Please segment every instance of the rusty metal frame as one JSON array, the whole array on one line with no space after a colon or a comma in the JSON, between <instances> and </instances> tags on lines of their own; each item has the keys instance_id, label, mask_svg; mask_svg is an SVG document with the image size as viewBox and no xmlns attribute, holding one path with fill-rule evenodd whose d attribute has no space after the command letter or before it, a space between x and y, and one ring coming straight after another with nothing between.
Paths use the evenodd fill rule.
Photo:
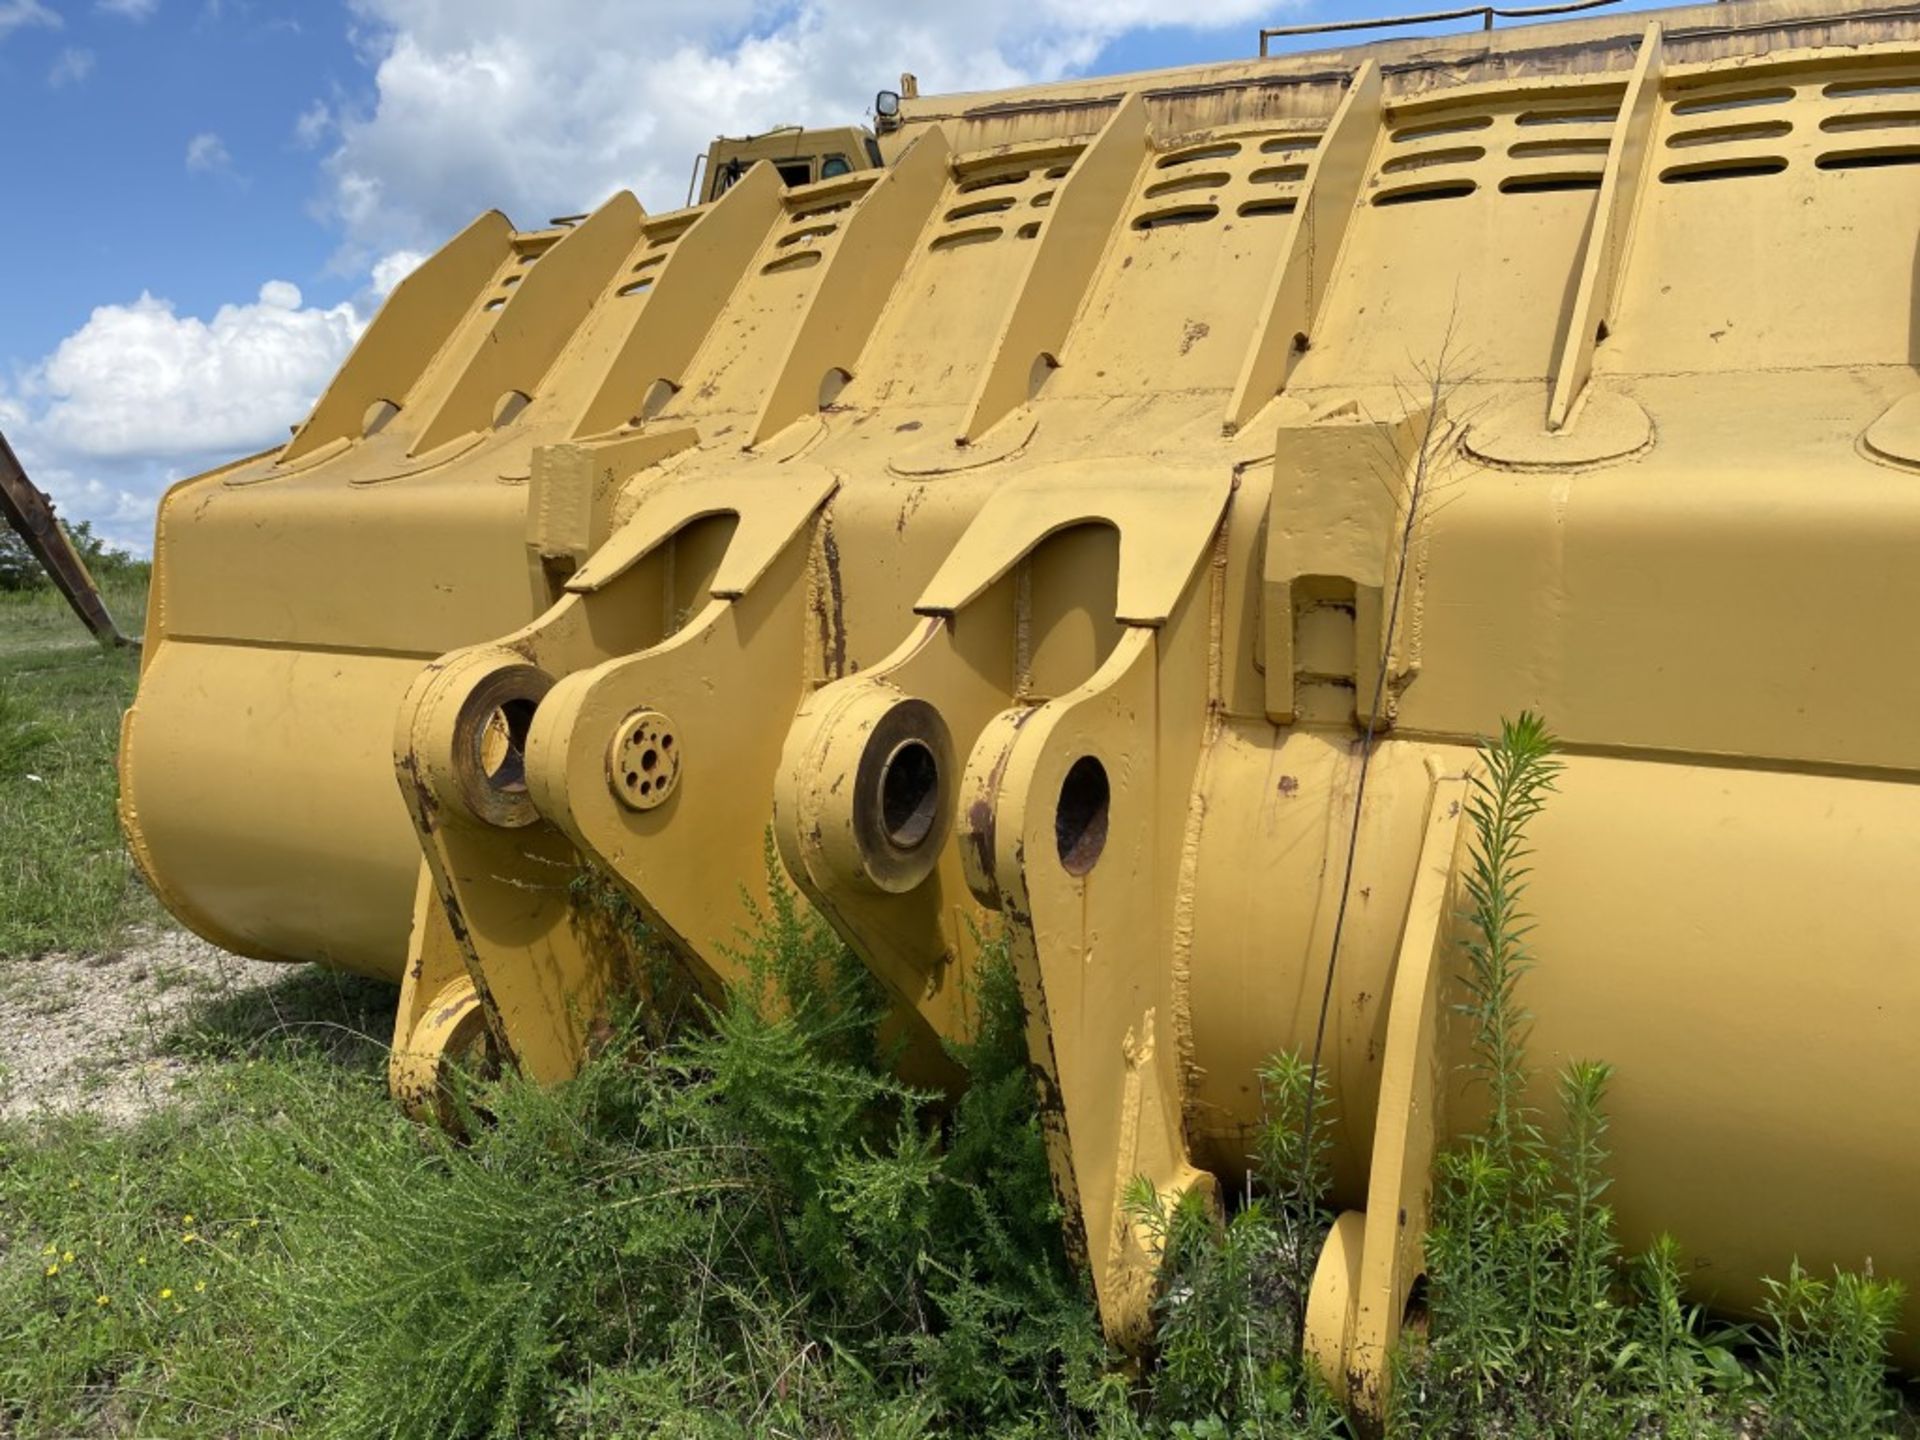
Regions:
<instances>
[{"instance_id":1,"label":"rusty metal frame","mask_svg":"<svg viewBox=\"0 0 1920 1440\"><path fill-rule=\"evenodd\" d=\"M113 647L137 646L139 642L122 633L108 610L95 581L58 520L50 498L33 484L5 437L0 434L0 513L23 539L76 614L102 644Z\"/></svg>"}]
</instances>

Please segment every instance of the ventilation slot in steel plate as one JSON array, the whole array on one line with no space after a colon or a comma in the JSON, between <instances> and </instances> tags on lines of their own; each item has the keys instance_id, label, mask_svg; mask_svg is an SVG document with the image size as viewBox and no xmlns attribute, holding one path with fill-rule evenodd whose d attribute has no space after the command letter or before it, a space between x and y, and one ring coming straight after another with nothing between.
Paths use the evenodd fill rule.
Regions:
<instances>
[{"instance_id":1,"label":"ventilation slot in steel plate","mask_svg":"<svg viewBox=\"0 0 1920 1440\"><path fill-rule=\"evenodd\" d=\"M1794 89L1787 87L1770 87L1735 91L1677 99L1671 106L1671 113L1676 116L1687 116L1736 110L1751 109L1787 102L1794 98Z\"/></svg>"},{"instance_id":2,"label":"ventilation slot in steel plate","mask_svg":"<svg viewBox=\"0 0 1920 1440\"><path fill-rule=\"evenodd\" d=\"M1242 146L1237 142L1223 142L1192 147L1162 155L1156 162L1156 168L1168 169L1205 160L1216 160L1225 159L1239 154Z\"/></svg>"},{"instance_id":3,"label":"ventilation slot in steel plate","mask_svg":"<svg viewBox=\"0 0 1920 1440\"><path fill-rule=\"evenodd\" d=\"M1822 131L1832 133L1867 131L1882 129L1902 129L1920 126L1920 110L1868 112L1827 117L1821 123Z\"/></svg>"},{"instance_id":4,"label":"ventilation slot in steel plate","mask_svg":"<svg viewBox=\"0 0 1920 1440\"><path fill-rule=\"evenodd\" d=\"M799 211L793 215L792 222L797 224L845 211L851 207L852 200L842 199L809 207Z\"/></svg>"},{"instance_id":5,"label":"ventilation slot in steel plate","mask_svg":"<svg viewBox=\"0 0 1920 1440\"><path fill-rule=\"evenodd\" d=\"M1692 164L1672 166L1661 172L1660 179L1665 184L1699 183L1725 180L1762 177L1781 173L1788 167L1785 158L1773 156L1697 162Z\"/></svg>"},{"instance_id":6,"label":"ventilation slot in steel plate","mask_svg":"<svg viewBox=\"0 0 1920 1440\"><path fill-rule=\"evenodd\" d=\"M1584 157L1603 157L1609 152L1611 141L1605 138L1562 138L1520 141L1510 146L1507 152L1509 158L1521 160Z\"/></svg>"},{"instance_id":7,"label":"ventilation slot in steel plate","mask_svg":"<svg viewBox=\"0 0 1920 1440\"><path fill-rule=\"evenodd\" d=\"M1687 148L1718 144L1732 144L1784 137L1792 131L1791 123L1784 120L1707 125L1673 133L1665 140L1668 148Z\"/></svg>"},{"instance_id":8,"label":"ventilation slot in steel plate","mask_svg":"<svg viewBox=\"0 0 1920 1440\"><path fill-rule=\"evenodd\" d=\"M962 193L970 193L991 188L1020 184L1029 177L1030 169L989 172L972 176L961 181L957 188Z\"/></svg>"},{"instance_id":9,"label":"ventilation slot in steel plate","mask_svg":"<svg viewBox=\"0 0 1920 1440\"><path fill-rule=\"evenodd\" d=\"M818 250L803 250L779 258L769 262L761 267L760 274L777 274L809 268L819 263L822 257Z\"/></svg>"},{"instance_id":10,"label":"ventilation slot in steel plate","mask_svg":"<svg viewBox=\"0 0 1920 1440\"><path fill-rule=\"evenodd\" d=\"M1510 177L1502 181L1498 187L1501 194L1533 194L1599 190L1603 177L1597 172L1557 174L1551 173Z\"/></svg>"},{"instance_id":11,"label":"ventilation slot in steel plate","mask_svg":"<svg viewBox=\"0 0 1920 1440\"><path fill-rule=\"evenodd\" d=\"M1152 210L1137 216L1132 223L1132 229L1143 231L1206 222L1215 218L1219 213L1218 205L1201 205L1175 206Z\"/></svg>"},{"instance_id":12,"label":"ventilation slot in steel plate","mask_svg":"<svg viewBox=\"0 0 1920 1440\"><path fill-rule=\"evenodd\" d=\"M1381 165L1381 174L1399 174L1404 172L1472 162L1484 158L1486 152L1481 146L1464 146L1438 149L1391 157Z\"/></svg>"},{"instance_id":13,"label":"ventilation slot in steel plate","mask_svg":"<svg viewBox=\"0 0 1920 1440\"><path fill-rule=\"evenodd\" d=\"M1479 188L1474 181L1462 179L1419 183L1390 188L1379 191L1372 197L1371 204L1376 207L1385 207L1461 198L1472 195Z\"/></svg>"},{"instance_id":14,"label":"ventilation slot in steel plate","mask_svg":"<svg viewBox=\"0 0 1920 1440\"><path fill-rule=\"evenodd\" d=\"M1491 116L1479 115L1468 117L1456 117L1410 124L1394 129L1390 138L1392 143L1406 143L1411 141L1453 134L1464 134L1490 127L1493 122Z\"/></svg>"},{"instance_id":15,"label":"ventilation slot in steel plate","mask_svg":"<svg viewBox=\"0 0 1920 1440\"><path fill-rule=\"evenodd\" d=\"M1830 152L1820 155L1816 161L1817 169L1827 171L1896 167L1920 164L1920 146L1903 146Z\"/></svg>"},{"instance_id":16,"label":"ventilation slot in steel plate","mask_svg":"<svg viewBox=\"0 0 1920 1440\"><path fill-rule=\"evenodd\" d=\"M1214 171L1202 171L1158 182L1147 187L1142 198L1153 199L1170 194L1199 190L1214 190L1226 186L1232 178L1226 172Z\"/></svg>"},{"instance_id":17,"label":"ventilation slot in steel plate","mask_svg":"<svg viewBox=\"0 0 1920 1440\"><path fill-rule=\"evenodd\" d=\"M1617 118L1617 107L1609 105L1522 112L1516 119L1516 125L1524 127L1567 125L1612 125Z\"/></svg>"},{"instance_id":18,"label":"ventilation slot in steel plate","mask_svg":"<svg viewBox=\"0 0 1920 1440\"><path fill-rule=\"evenodd\" d=\"M941 234L930 243L929 249L935 251L949 250L971 245L991 242L1005 233L1001 226L978 226Z\"/></svg>"},{"instance_id":19,"label":"ventilation slot in steel plate","mask_svg":"<svg viewBox=\"0 0 1920 1440\"><path fill-rule=\"evenodd\" d=\"M1879 76L1832 82L1824 87L1823 95L1829 98L1842 99L1896 95L1920 97L1920 76Z\"/></svg>"}]
</instances>

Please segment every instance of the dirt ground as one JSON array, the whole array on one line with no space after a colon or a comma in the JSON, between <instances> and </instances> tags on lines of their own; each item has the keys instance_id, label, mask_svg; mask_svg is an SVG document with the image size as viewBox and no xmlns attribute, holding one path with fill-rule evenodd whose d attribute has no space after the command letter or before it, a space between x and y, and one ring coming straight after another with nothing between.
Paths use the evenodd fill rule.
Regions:
<instances>
[{"instance_id":1,"label":"dirt ground","mask_svg":"<svg viewBox=\"0 0 1920 1440\"><path fill-rule=\"evenodd\" d=\"M315 968L244 960L183 931L149 929L135 932L122 947L101 956L52 955L0 962L0 1118L89 1110L111 1121L128 1122L167 1102L184 1080L215 1056L231 1054L279 1028L322 1027L348 1034L362 1045L383 1045L379 995L368 994L369 983L330 975Z\"/></svg>"}]
</instances>

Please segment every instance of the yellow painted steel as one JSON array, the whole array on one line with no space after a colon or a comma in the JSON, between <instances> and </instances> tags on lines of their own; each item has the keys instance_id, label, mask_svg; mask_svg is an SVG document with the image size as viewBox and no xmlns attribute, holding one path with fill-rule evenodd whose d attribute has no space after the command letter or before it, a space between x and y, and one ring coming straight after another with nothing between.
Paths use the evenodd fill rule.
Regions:
<instances>
[{"instance_id":1,"label":"yellow painted steel","mask_svg":"<svg viewBox=\"0 0 1920 1440\"><path fill-rule=\"evenodd\" d=\"M401 286L289 445L175 487L161 510L143 684L123 734L123 820L141 864L176 915L232 949L401 978L393 1086L427 1108L445 1061L481 1041L541 1079L571 1073L624 974L573 903L583 866L613 877L708 990L721 985L770 830L784 869L888 988L910 1067L940 1077L943 1038L965 1035L979 934L1010 933L1059 1193L1116 1340L1146 1339L1155 1259L1118 1200L1139 1175L1170 1195L1241 1174L1264 1056L1312 1043L1351 840L1352 881L1327 1030L1341 1207L1311 1298L1310 1346L1359 1405L1376 1408L1421 1251L1432 1150L1474 1119L1447 1013L1459 965L1460 806L1476 738L1530 707L1566 739L1565 783L1536 829L1535 1058L1614 1061L1615 1202L1629 1243L1671 1229L1699 1259L1702 1296L1739 1310L1794 1257L1920 1282L1920 1133L1907 1102L1920 1075L1920 565L1920 148L1920 17L1831 0L1737 2L976 96L906 98L880 167L794 188L758 164L710 204L653 217L624 195L575 225L528 233L484 216ZM1363 732L1379 727L1356 818Z\"/></svg>"}]
</instances>

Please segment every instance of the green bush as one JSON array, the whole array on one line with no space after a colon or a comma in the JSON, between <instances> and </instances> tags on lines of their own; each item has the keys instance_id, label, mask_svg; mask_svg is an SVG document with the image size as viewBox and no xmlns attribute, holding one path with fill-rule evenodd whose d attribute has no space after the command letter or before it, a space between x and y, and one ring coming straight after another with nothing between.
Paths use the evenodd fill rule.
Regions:
<instances>
[{"instance_id":1,"label":"green bush","mask_svg":"<svg viewBox=\"0 0 1920 1440\"><path fill-rule=\"evenodd\" d=\"M94 533L90 522L83 520L71 524L60 522L69 540L95 580L102 585L123 574L144 573L149 563L110 545ZM52 585L39 561L22 537L7 524L0 523L0 592L35 590Z\"/></svg>"},{"instance_id":2,"label":"green bush","mask_svg":"<svg viewBox=\"0 0 1920 1440\"><path fill-rule=\"evenodd\" d=\"M1876 1280L1872 1275L1836 1271L1830 1281L1809 1276L1795 1260L1785 1281L1768 1279L1765 1309L1772 1328L1764 1374L1772 1422L1771 1434L1786 1440L1820 1440L1832 1436L1876 1437L1889 1434L1898 1411L1886 1386L1886 1351L1899 1319L1903 1291L1897 1283Z\"/></svg>"}]
</instances>

